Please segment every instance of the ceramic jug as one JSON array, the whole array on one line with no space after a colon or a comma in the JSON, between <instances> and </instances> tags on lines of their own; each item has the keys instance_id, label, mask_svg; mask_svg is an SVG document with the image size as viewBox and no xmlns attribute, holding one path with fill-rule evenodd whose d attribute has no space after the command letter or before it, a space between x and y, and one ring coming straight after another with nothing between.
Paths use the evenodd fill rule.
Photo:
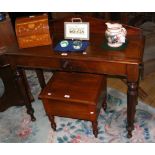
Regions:
<instances>
[{"instance_id":1,"label":"ceramic jug","mask_svg":"<svg viewBox=\"0 0 155 155\"><path fill-rule=\"evenodd\" d=\"M105 31L105 35L107 39L108 43L108 46L113 47L120 47L124 42L125 44L126 38L127 31L126 30L121 24L117 23L105 23L107 26L107 30Z\"/></svg>"}]
</instances>

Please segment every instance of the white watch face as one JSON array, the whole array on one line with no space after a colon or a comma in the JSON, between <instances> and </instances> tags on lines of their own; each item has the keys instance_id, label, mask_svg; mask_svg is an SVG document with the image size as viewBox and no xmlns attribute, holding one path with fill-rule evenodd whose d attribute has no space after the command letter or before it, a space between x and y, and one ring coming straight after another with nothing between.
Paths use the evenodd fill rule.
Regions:
<instances>
[{"instance_id":1,"label":"white watch face","mask_svg":"<svg viewBox=\"0 0 155 155\"><path fill-rule=\"evenodd\" d=\"M67 42L69 41L64 40L60 42L60 46L63 47L67 47L69 43Z\"/></svg>"},{"instance_id":2,"label":"white watch face","mask_svg":"<svg viewBox=\"0 0 155 155\"><path fill-rule=\"evenodd\" d=\"M82 41L73 41L73 48L76 49L80 49L82 46Z\"/></svg>"}]
</instances>

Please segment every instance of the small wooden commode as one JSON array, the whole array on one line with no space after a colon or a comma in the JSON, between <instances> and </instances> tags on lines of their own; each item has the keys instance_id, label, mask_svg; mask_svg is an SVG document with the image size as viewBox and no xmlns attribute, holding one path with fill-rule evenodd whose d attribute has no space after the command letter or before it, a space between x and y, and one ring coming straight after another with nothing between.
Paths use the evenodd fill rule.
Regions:
<instances>
[{"instance_id":1,"label":"small wooden commode","mask_svg":"<svg viewBox=\"0 0 155 155\"><path fill-rule=\"evenodd\" d=\"M81 73L76 73L70 72L72 73L64 72L56 72L52 77L45 88L42 91L39 96L40 99L42 99L45 110L51 122L51 125L54 130L56 130L56 124L54 121L54 116L59 116L73 118L91 121L92 123L94 136L97 137L98 131L97 124L97 120L101 107L106 108L106 76L102 75L89 74Z\"/></svg>"}]
</instances>

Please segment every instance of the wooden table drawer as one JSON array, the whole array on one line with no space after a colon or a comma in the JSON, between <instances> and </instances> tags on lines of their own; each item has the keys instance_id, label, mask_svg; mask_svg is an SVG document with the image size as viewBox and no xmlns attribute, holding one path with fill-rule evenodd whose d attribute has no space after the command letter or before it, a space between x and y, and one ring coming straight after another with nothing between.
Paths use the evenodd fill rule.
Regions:
<instances>
[{"instance_id":1,"label":"wooden table drawer","mask_svg":"<svg viewBox=\"0 0 155 155\"><path fill-rule=\"evenodd\" d=\"M98 61L81 60L74 60L62 59L64 60L60 60L60 67L62 70L71 71L87 72L94 73L99 73L115 75L124 75L122 76L126 75L126 65L124 64L110 62Z\"/></svg>"}]
</instances>

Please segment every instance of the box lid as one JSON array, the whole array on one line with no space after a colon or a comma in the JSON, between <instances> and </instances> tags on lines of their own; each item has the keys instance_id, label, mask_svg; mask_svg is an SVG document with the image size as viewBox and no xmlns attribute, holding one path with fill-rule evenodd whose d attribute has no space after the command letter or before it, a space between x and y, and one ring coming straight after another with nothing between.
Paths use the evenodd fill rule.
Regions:
<instances>
[{"instance_id":1,"label":"box lid","mask_svg":"<svg viewBox=\"0 0 155 155\"><path fill-rule=\"evenodd\" d=\"M16 35L19 37L21 37L33 35L45 34L49 34L48 16L45 14L43 15L41 15L29 17L21 17L16 19L15 25Z\"/></svg>"},{"instance_id":2,"label":"box lid","mask_svg":"<svg viewBox=\"0 0 155 155\"><path fill-rule=\"evenodd\" d=\"M39 98L44 99L50 99L57 100L83 103L88 104L97 104L98 99L101 93L103 87L105 87L105 81L104 76L100 75L90 74L79 73L75 73L71 72L72 73L62 72L56 72L50 80L47 85L43 90L39 96Z\"/></svg>"},{"instance_id":3,"label":"box lid","mask_svg":"<svg viewBox=\"0 0 155 155\"><path fill-rule=\"evenodd\" d=\"M21 25L25 24L32 23L40 21L48 21L48 17L47 14L42 14L44 15L40 15L25 17L20 17L16 19L16 23L17 25Z\"/></svg>"}]
</instances>

